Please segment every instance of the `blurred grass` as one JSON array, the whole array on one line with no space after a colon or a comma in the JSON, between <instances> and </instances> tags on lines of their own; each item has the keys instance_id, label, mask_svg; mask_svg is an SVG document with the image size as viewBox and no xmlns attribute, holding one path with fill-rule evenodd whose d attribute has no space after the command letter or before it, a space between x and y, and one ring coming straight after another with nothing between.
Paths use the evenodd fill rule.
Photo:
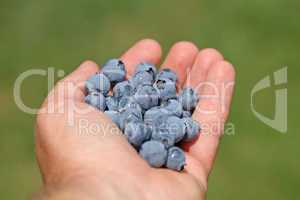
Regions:
<instances>
[{"instance_id":1,"label":"blurred grass","mask_svg":"<svg viewBox=\"0 0 300 200\"><path fill-rule=\"evenodd\" d=\"M27 0L0 0L0 101L1 105L0 112L0 199L25 199L38 189L41 181L34 157L33 126L35 117L18 111L12 96L13 83L19 74L28 69L53 67L70 72L83 60L92 59L100 63L111 57L115 57L119 55L137 40L146 37L156 38L162 45L165 53L172 44L179 40L189 40L195 42L200 48L213 47L218 49L236 66L237 74L236 92L230 120L235 126L235 135L224 137L214 171L211 176L208 199L296 199L298 182L300 178L299 166L300 162L297 156L300 152L297 144L300 138L296 125L297 113L289 108L294 108L299 101L295 95L288 97L289 112L288 119L289 130L287 134L281 134L263 124L255 118L250 109L250 90L263 77L284 66L289 66L289 94L293 94L299 87L300 79L296 78L300 70L298 63L300 38L299 13L300 2L289 0L266 0L242 1L230 0L226 1L192 0L188 1L172 0L161 1L157 0L147 1L135 0L121 1L81 0L49 1ZM28 105L38 107L46 94L46 81L41 78L35 78L25 82L22 95ZM272 117L274 93L270 90L257 96L255 103L258 110Z\"/></svg>"}]
</instances>

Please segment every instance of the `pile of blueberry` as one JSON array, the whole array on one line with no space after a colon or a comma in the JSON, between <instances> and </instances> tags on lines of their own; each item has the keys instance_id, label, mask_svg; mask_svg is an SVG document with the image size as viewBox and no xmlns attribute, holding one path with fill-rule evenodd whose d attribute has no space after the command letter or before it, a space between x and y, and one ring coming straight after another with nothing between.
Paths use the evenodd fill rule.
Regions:
<instances>
[{"instance_id":1,"label":"pile of blueberry","mask_svg":"<svg viewBox=\"0 0 300 200\"><path fill-rule=\"evenodd\" d=\"M164 69L158 72L153 64L146 63L142 63L136 66L134 74L126 81L126 72L124 63L118 59L111 59L103 66L101 71L89 78L86 82L87 95L85 101L89 104L97 108L107 114L111 119L123 132L128 141L151 166L156 168L165 167L178 171L183 170L185 165L185 153L177 146L182 142L186 142L191 141L197 137L200 131L200 127L198 123L191 118L193 112L199 99L195 91L191 87L184 88L178 95L176 88L177 74L170 69Z\"/></svg>"}]
</instances>

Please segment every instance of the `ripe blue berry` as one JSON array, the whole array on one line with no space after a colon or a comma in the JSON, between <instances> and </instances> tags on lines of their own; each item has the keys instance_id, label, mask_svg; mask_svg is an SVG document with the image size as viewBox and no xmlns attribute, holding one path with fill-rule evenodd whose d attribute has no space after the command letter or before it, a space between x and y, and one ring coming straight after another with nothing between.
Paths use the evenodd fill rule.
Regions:
<instances>
[{"instance_id":1,"label":"ripe blue berry","mask_svg":"<svg viewBox=\"0 0 300 200\"><path fill-rule=\"evenodd\" d=\"M143 111L141 107L136 101L133 97L125 96L120 99L118 109L120 112L124 110L131 109L135 109L142 113L143 113Z\"/></svg>"},{"instance_id":2,"label":"ripe blue berry","mask_svg":"<svg viewBox=\"0 0 300 200\"><path fill-rule=\"evenodd\" d=\"M191 111L195 108L199 100L199 98L196 92L193 88L189 87L188 87L186 88L185 88L181 91L179 96L178 99L180 103L181 103L184 110Z\"/></svg>"},{"instance_id":3,"label":"ripe blue berry","mask_svg":"<svg viewBox=\"0 0 300 200\"><path fill-rule=\"evenodd\" d=\"M124 96L129 96L133 95L135 91L134 92L134 87L128 82L130 81L123 81L118 83L114 86L113 91L113 93L114 97L119 98L123 97Z\"/></svg>"},{"instance_id":4,"label":"ripe blue berry","mask_svg":"<svg viewBox=\"0 0 300 200\"><path fill-rule=\"evenodd\" d=\"M108 91L109 93L110 87L111 85L109 80L104 74L100 73L96 73L96 74L90 77L85 83L86 89L87 87L88 93L89 93L93 91L97 91L102 93L103 95L107 95Z\"/></svg>"},{"instance_id":5,"label":"ripe blue berry","mask_svg":"<svg viewBox=\"0 0 300 200\"><path fill-rule=\"evenodd\" d=\"M186 163L185 155L183 151L180 148L176 147L171 147L168 151L168 153L166 165L167 168L178 171L182 171L183 170Z\"/></svg>"},{"instance_id":6,"label":"ripe blue berry","mask_svg":"<svg viewBox=\"0 0 300 200\"><path fill-rule=\"evenodd\" d=\"M156 129L162 122L165 119L170 115L168 111L164 110L159 107L154 107L148 110L144 113L144 122L150 126L152 127L150 128Z\"/></svg>"},{"instance_id":7,"label":"ripe blue berry","mask_svg":"<svg viewBox=\"0 0 300 200\"><path fill-rule=\"evenodd\" d=\"M121 60L117 59L112 59L103 65L102 72L104 74L108 77L111 82L116 83L120 82L124 80L125 80L126 75L126 71L124 63Z\"/></svg>"},{"instance_id":8,"label":"ripe blue berry","mask_svg":"<svg viewBox=\"0 0 300 200\"><path fill-rule=\"evenodd\" d=\"M176 135L171 132L167 131L169 130L163 129L158 129L152 132L152 136L151 139L157 141L161 142L167 149L175 145Z\"/></svg>"},{"instance_id":9,"label":"ripe blue berry","mask_svg":"<svg viewBox=\"0 0 300 200\"><path fill-rule=\"evenodd\" d=\"M176 115L174 116L180 117L182 116L183 110L181 103L175 99L169 99L169 100L164 102L161 104L162 108L166 109L171 115Z\"/></svg>"},{"instance_id":10,"label":"ripe blue berry","mask_svg":"<svg viewBox=\"0 0 300 200\"><path fill-rule=\"evenodd\" d=\"M150 140L152 135L153 130L151 126L145 123L144 124L144 128L147 136L146 141Z\"/></svg>"},{"instance_id":11,"label":"ripe blue berry","mask_svg":"<svg viewBox=\"0 0 300 200\"><path fill-rule=\"evenodd\" d=\"M140 149L139 154L148 162L150 166L158 168L163 166L166 162L167 156L167 151L162 143L161 143L157 141L148 141L143 144L142 145Z\"/></svg>"},{"instance_id":12,"label":"ripe blue berry","mask_svg":"<svg viewBox=\"0 0 300 200\"><path fill-rule=\"evenodd\" d=\"M120 127L120 113L116 111L111 110L103 112L119 127Z\"/></svg>"},{"instance_id":13,"label":"ripe blue berry","mask_svg":"<svg viewBox=\"0 0 300 200\"><path fill-rule=\"evenodd\" d=\"M145 128L144 124L140 122L131 122L127 124L126 124L124 132L125 135L130 144L132 144L135 148L139 148L142 144L148 137L148 133L146 129Z\"/></svg>"},{"instance_id":14,"label":"ripe blue berry","mask_svg":"<svg viewBox=\"0 0 300 200\"><path fill-rule=\"evenodd\" d=\"M153 75L152 74L147 72L148 71L139 71L135 73L134 73L130 80L129 80L131 84L132 84L134 88L138 88L140 85L147 84L152 85L154 81Z\"/></svg>"},{"instance_id":15,"label":"ripe blue berry","mask_svg":"<svg viewBox=\"0 0 300 200\"><path fill-rule=\"evenodd\" d=\"M164 123L165 123L165 128L167 129L169 133L175 136L175 142L177 143L181 141L184 137L186 133L185 125L183 120L175 116L169 116Z\"/></svg>"},{"instance_id":16,"label":"ripe blue berry","mask_svg":"<svg viewBox=\"0 0 300 200\"><path fill-rule=\"evenodd\" d=\"M118 99L113 96L108 96L107 98L106 96L106 101L107 109L111 111L118 111L118 107L119 103Z\"/></svg>"},{"instance_id":17,"label":"ripe blue berry","mask_svg":"<svg viewBox=\"0 0 300 200\"><path fill-rule=\"evenodd\" d=\"M142 117L143 118L141 111L137 109L132 108L128 108L126 109L121 111L120 114L120 128L123 130L126 126L128 123L133 122L141 122L143 121Z\"/></svg>"},{"instance_id":18,"label":"ripe blue berry","mask_svg":"<svg viewBox=\"0 0 300 200\"><path fill-rule=\"evenodd\" d=\"M156 80L154 84L154 87L158 92L160 96L160 99L164 101L169 99L176 98L176 83L172 81L169 79L164 78L160 78Z\"/></svg>"},{"instance_id":19,"label":"ripe blue berry","mask_svg":"<svg viewBox=\"0 0 300 200\"><path fill-rule=\"evenodd\" d=\"M185 127L185 132L186 132L185 134L184 141L187 141L188 142L193 140L199 135L200 131L201 130L199 125L198 122L195 121L191 118L184 118L181 120L183 120Z\"/></svg>"},{"instance_id":20,"label":"ripe blue berry","mask_svg":"<svg viewBox=\"0 0 300 200\"><path fill-rule=\"evenodd\" d=\"M153 77L154 79L155 77L157 72L156 68L153 64L147 63L141 63L137 65L135 72L136 73L143 71L150 73Z\"/></svg>"},{"instance_id":21,"label":"ripe blue berry","mask_svg":"<svg viewBox=\"0 0 300 200\"><path fill-rule=\"evenodd\" d=\"M92 106L96 107L97 108L102 111L104 111L106 107L106 103L104 95L101 93L93 91L94 92L92 92L85 97L85 102Z\"/></svg>"},{"instance_id":22,"label":"ripe blue berry","mask_svg":"<svg viewBox=\"0 0 300 200\"><path fill-rule=\"evenodd\" d=\"M157 106L159 102L159 95L157 91L150 85L142 85L141 88L140 86L134 96L135 100L142 108L142 109L147 110L152 107Z\"/></svg>"},{"instance_id":23,"label":"ripe blue berry","mask_svg":"<svg viewBox=\"0 0 300 200\"><path fill-rule=\"evenodd\" d=\"M157 75L157 79L168 79L174 82L178 81L177 80L177 76L175 72L170 69L166 68L167 69L162 69Z\"/></svg>"}]
</instances>

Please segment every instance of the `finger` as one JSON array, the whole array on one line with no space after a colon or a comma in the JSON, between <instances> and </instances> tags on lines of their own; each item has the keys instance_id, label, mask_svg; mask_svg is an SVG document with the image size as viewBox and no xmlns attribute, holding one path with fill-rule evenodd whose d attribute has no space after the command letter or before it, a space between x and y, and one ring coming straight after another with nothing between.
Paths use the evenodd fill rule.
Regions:
<instances>
[{"instance_id":1,"label":"finger","mask_svg":"<svg viewBox=\"0 0 300 200\"><path fill-rule=\"evenodd\" d=\"M51 102L60 102L66 99L70 99L78 101L83 101L85 93L85 86L84 82L91 76L97 72L98 72L99 68L97 64L95 62L91 61L85 61L76 69L71 73L57 83L55 86L50 92L43 104L43 106L49 106L48 103Z\"/></svg>"},{"instance_id":2,"label":"finger","mask_svg":"<svg viewBox=\"0 0 300 200\"><path fill-rule=\"evenodd\" d=\"M197 89L197 85L202 82L206 80L207 74L211 66L215 63L224 59L221 53L214 49L208 48L204 49L199 52L191 69L188 74L185 82L185 86L189 86ZM199 89L198 93L201 93L200 88Z\"/></svg>"},{"instance_id":3,"label":"finger","mask_svg":"<svg viewBox=\"0 0 300 200\"><path fill-rule=\"evenodd\" d=\"M184 144L184 149L188 152L200 162L204 167L208 175L211 170L217 151L219 143L220 138L223 132L224 124L228 116L232 96L235 77L235 72L233 66L229 62L223 61L219 61L212 66L208 73L207 80L204 87L202 95L202 100L200 95L200 101L193 115L193 119L199 122L201 127L201 133L197 140L190 143Z\"/></svg>"},{"instance_id":4,"label":"finger","mask_svg":"<svg viewBox=\"0 0 300 200\"><path fill-rule=\"evenodd\" d=\"M79 67L63 79L62 80L57 86L58 87L63 87L60 89L64 89L66 93L64 94L65 98L75 99L76 100L83 101L86 92L85 89L85 81L94 74L99 71L99 67L95 62L91 61L84 61ZM64 84L63 86L59 85L60 84Z\"/></svg>"},{"instance_id":5,"label":"finger","mask_svg":"<svg viewBox=\"0 0 300 200\"><path fill-rule=\"evenodd\" d=\"M93 75L100 70L99 69L98 65L95 62L91 61L87 60L89 61L84 61L78 68L68 75L63 79L61 80L66 82L70 81L76 84L82 83L83 82L89 78L89 77Z\"/></svg>"},{"instance_id":6,"label":"finger","mask_svg":"<svg viewBox=\"0 0 300 200\"><path fill-rule=\"evenodd\" d=\"M182 41L184 42L179 42L173 45L168 54L164 62L163 63L161 68L169 68L175 71L178 77L178 83L177 81L178 88L182 88L184 81L185 83L186 76L188 72L191 68L198 52L198 48L193 43Z\"/></svg>"},{"instance_id":7,"label":"finger","mask_svg":"<svg viewBox=\"0 0 300 200\"><path fill-rule=\"evenodd\" d=\"M121 59L125 64L128 76L131 76L134 72L136 65L142 62L146 62L154 64L158 64L160 60L162 53L161 47L160 47L159 43L154 40L150 39L143 39L135 44L126 52L121 56Z\"/></svg>"}]
</instances>

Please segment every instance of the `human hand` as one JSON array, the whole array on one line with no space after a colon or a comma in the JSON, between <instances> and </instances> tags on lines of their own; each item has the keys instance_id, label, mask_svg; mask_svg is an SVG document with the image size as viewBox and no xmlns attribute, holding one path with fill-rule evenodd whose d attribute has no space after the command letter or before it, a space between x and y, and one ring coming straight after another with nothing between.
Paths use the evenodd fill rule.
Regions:
<instances>
[{"instance_id":1,"label":"human hand","mask_svg":"<svg viewBox=\"0 0 300 200\"><path fill-rule=\"evenodd\" d=\"M202 131L197 140L183 145L186 154L187 164L184 171L179 173L166 169L159 169L151 168L137 153L129 144L126 139L109 118L99 111L93 108L84 102L85 91L83 82L100 69L94 62L88 61L83 63L73 72L58 83L45 100L37 117L36 130L36 153L46 190L50 191L51 195L65 191L69 191L69 196L74 195L72 199L152 199L162 200L167 199L204 199L207 188L207 180L215 159L219 143L223 130L216 127L223 127L229 112L235 74L233 66L223 58L221 54L213 49L204 49L199 51L194 44L187 42L178 42L171 49L161 67L171 67L178 75L178 88L188 85L194 87L202 97L192 117L202 125ZM162 52L159 44L152 40L146 39L137 43L120 57L125 64L129 75L133 73L135 66L141 62L159 63ZM82 134L79 123L83 120L88 122L88 126L99 125L92 134ZM73 126L69 125L70 113L72 113ZM70 90L68 83L76 87ZM218 96L210 97L205 95L215 95L219 92ZM44 113L45 109L54 111ZM81 112L81 110L89 110L89 112Z\"/></svg>"}]
</instances>

